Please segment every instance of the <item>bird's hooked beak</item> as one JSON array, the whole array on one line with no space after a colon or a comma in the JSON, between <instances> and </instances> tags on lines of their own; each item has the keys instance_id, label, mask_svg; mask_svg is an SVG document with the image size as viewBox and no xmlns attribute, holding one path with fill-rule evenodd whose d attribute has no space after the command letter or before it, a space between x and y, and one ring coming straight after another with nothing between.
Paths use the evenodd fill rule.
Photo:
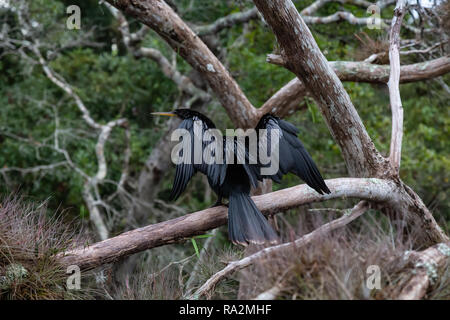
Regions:
<instances>
[{"instance_id":1,"label":"bird's hooked beak","mask_svg":"<svg viewBox=\"0 0 450 320\"><path fill-rule=\"evenodd\" d=\"M155 115L164 116L168 116L172 117L177 115L176 114L172 112L153 112L150 114Z\"/></svg>"}]
</instances>

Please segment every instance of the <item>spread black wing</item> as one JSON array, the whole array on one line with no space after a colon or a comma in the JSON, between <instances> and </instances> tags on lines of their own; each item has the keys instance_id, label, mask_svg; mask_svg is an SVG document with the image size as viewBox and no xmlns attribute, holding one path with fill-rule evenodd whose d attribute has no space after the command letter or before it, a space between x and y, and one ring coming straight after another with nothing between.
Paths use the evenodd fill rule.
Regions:
<instances>
[{"instance_id":1,"label":"spread black wing","mask_svg":"<svg viewBox=\"0 0 450 320\"><path fill-rule=\"evenodd\" d=\"M288 122L278 118L270 114L266 114L261 119L256 127L257 132L261 129L267 129L267 135L262 135L262 138L258 133L258 164L246 166L246 170L250 177L251 181L254 186L256 180L262 181L265 178L269 178L278 183L281 181L282 176L290 172L296 175L306 182L306 184L321 194L330 192L323 179L317 167L309 154L297 136L299 131L295 126ZM279 168L276 173L268 175L261 173L261 169L269 167L270 164L263 165L259 156L260 148L269 155L271 154L271 137L279 137L278 141L279 155L278 159L279 163ZM272 130L276 130L276 134L271 134Z\"/></svg>"},{"instance_id":2,"label":"spread black wing","mask_svg":"<svg viewBox=\"0 0 450 320\"><path fill-rule=\"evenodd\" d=\"M207 157L203 157L203 154L211 155L212 153L204 152L211 144L210 142L217 138L210 135L207 130L215 127L211 120L207 119L201 119L197 117L192 117L182 121L178 128L186 130L186 135L182 135L182 139L188 139L188 151L183 148L179 151L179 162L176 166L175 176L170 199L173 200L178 198L185 189L192 176L197 172L201 172L207 176L212 186L221 185L225 179L226 173L226 164L217 163L213 161L209 161ZM210 140L202 138L207 135ZM200 148L194 148L198 145ZM195 158L197 154L197 159Z\"/></svg>"}]
</instances>

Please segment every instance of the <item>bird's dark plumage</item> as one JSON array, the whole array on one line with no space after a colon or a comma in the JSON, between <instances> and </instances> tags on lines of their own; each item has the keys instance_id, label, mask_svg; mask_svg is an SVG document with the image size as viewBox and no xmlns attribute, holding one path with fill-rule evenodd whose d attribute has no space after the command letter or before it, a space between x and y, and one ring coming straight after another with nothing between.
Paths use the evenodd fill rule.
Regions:
<instances>
[{"instance_id":1,"label":"bird's dark plumage","mask_svg":"<svg viewBox=\"0 0 450 320\"><path fill-rule=\"evenodd\" d=\"M198 171L206 175L211 187L219 197L218 204L221 204L222 197L229 198L228 221L229 238L232 242L241 244L271 242L276 241L278 237L266 219L258 209L250 197L250 190L252 185L256 187L258 181L269 178L279 183L284 175L290 172L298 176L312 188L321 194L330 192L313 160L297 136L299 131L295 126L271 114L266 114L260 119L255 130L264 129L268 131L267 138L258 137L257 144L258 153L262 149L271 152L270 131L277 130L279 138L277 145L279 149L279 167L277 172L271 175L263 175L261 169L269 166L269 164L264 165L259 158L252 162L247 143L244 148L246 162L242 164L236 163L207 163L203 160L199 163L194 162L194 154L180 154L185 159L191 160L176 165L176 170L171 199L176 199L185 189L192 176ZM209 143L194 134L194 122L200 120L202 125L202 136L206 133L208 129L215 128L214 123L203 114L189 109L178 109L170 113L159 113L166 115L175 115L182 119L179 128L188 130L191 147L194 143L194 139L200 139L203 152ZM223 148L224 160L229 152L235 161L240 143L234 136L233 148L227 147L226 137L223 137Z\"/></svg>"},{"instance_id":2,"label":"bird's dark plumage","mask_svg":"<svg viewBox=\"0 0 450 320\"><path fill-rule=\"evenodd\" d=\"M326 185L317 167L309 154L297 136L299 131L294 125L271 114L265 114L260 120L255 129L267 129L269 133L270 130L277 129L281 131L279 142L279 170L277 174L270 176L258 176L258 170L252 170L259 181L263 178L269 178L278 183L281 181L282 176L290 172L296 175L306 182L308 186L316 190L319 194L330 193L330 191ZM257 165L257 168L262 167Z\"/></svg>"}]
</instances>

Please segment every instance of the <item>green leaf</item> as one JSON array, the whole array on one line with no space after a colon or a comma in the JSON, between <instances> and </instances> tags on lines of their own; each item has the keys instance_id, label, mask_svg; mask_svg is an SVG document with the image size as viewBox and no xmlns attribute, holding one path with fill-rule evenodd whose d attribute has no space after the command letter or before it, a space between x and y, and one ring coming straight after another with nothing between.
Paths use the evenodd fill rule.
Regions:
<instances>
[{"instance_id":1,"label":"green leaf","mask_svg":"<svg viewBox=\"0 0 450 320\"><path fill-rule=\"evenodd\" d=\"M191 238L191 241L193 245L195 252L198 258L200 258L199 250L196 242L194 238Z\"/></svg>"},{"instance_id":2,"label":"green leaf","mask_svg":"<svg viewBox=\"0 0 450 320\"><path fill-rule=\"evenodd\" d=\"M307 105L308 109L309 113L310 112L312 119L313 123L316 123L317 122L316 113L316 109L312 105L309 100L309 99L306 98L305 101Z\"/></svg>"},{"instance_id":3,"label":"green leaf","mask_svg":"<svg viewBox=\"0 0 450 320\"><path fill-rule=\"evenodd\" d=\"M211 234L202 234L204 235L199 235L192 238L196 239L199 239L213 237L213 235Z\"/></svg>"}]
</instances>

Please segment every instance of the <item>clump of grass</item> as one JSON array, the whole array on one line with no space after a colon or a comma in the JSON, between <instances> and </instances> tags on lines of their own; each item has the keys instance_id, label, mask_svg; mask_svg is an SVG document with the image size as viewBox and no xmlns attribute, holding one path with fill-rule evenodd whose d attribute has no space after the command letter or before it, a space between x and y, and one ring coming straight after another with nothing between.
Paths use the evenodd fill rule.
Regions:
<instances>
[{"instance_id":1,"label":"clump of grass","mask_svg":"<svg viewBox=\"0 0 450 320\"><path fill-rule=\"evenodd\" d=\"M358 61L362 61L368 58L373 54L377 54L377 58L371 63L382 65L389 64L389 40L385 37L381 37L377 39L372 39L366 32L362 32L354 35L359 40L359 44L354 53L354 59Z\"/></svg>"},{"instance_id":2,"label":"clump of grass","mask_svg":"<svg viewBox=\"0 0 450 320\"><path fill-rule=\"evenodd\" d=\"M46 203L37 205L16 196L10 196L0 200L0 299L75 299L85 297L87 291L67 290L66 285L67 276L66 270L57 263L56 255L66 249L71 248L83 243L81 233L57 220L48 218L46 214Z\"/></svg>"},{"instance_id":3,"label":"clump of grass","mask_svg":"<svg viewBox=\"0 0 450 320\"><path fill-rule=\"evenodd\" d=\"M152 272L147 268L143 269L140 269L125 279L125 283L112 289L112 296L114 299L125 300L171 300L180 299L183 293L179 281L179 273L174 269L170 268L166 270Z\"/></svg>"},{"instance_id":4,"label":"clump of grass","mask_svg":"<svg viewBox=\"0 0 450 320\"><path fill-rule=\"evenodd\" d=\"M210 240L215 242L204 253L204 239L197 242L201 258L195 253L190 242L184 244L155 248L142 255L135 271L127 274L121 279L111 282L107 289L112 299L141 300L166 299L170 300L181 299L192 293L211 276L225 266L228 262L242 258L242 250L230 245L224 245L226 237L221 232L217 232L215 238ZM229 299L234 297L238 282L233 279L223 280L216 288L214 294L214 299Z\"/></svg>"},{"instance_id":5,"label":"clump of grass","mask_svg":"<svg viewBox=\"0 0 450 320\"><path fill-rule=\"evenodd\" d=\"M222 248L216 252L207 255L201 265L196 288L200 287L204 283L217 272L224 268L230 262L244 258L244 250L241 248L233 245ZM233 274L231 277L223 280L217 285L212 294L212 299L222 300L225 299L236 299L238 294L240 274Z\"/></svg>"},{"instance_id":6,"label":"clump of grass","mask_svg":"<svg viewBox=\"0 0 450 320\"><path fill-rule=\"evenodd\" d=\"M351 225L322 236L320 240L300 248L293 248L288 252L272 256L259 262L250 268L243 270L240 277L250 284L241 298L250 299L267 290L277 286L282 288L276 297L280 299L390 299L394 298L414 274L414 263L405 258L405 252L411 249L414 242L414 232L405 235L399 232L389 222L386 218L381 218L381 222L370 217L373 211ZM449 288L450 281L447 265L438 280L433 283L425 299L450 299ZM369 266L376 266L380 272L380 288L373 288L370 276L374 274ZM305 225L311 225L311 216L307 220Z\"/></svg>"}]
</instances>

